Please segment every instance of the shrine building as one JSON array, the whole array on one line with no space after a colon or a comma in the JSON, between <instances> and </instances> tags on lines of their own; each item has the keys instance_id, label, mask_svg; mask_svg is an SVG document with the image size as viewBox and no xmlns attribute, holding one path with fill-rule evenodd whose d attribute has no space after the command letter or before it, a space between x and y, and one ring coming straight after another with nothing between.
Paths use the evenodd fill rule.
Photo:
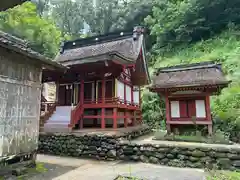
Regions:
<instances>
[{"instance_id":1,"label":"shrine building","mask_svg":"<svg viewBox=\"0 0 240 180\"><path fill-rule=\"evenodd\" d=\"M123 32L113 33L65 42L62 46L61 50L55 61L63 65L68 68L65 73L45 69L43 73L43 83L51 82L55 82L56 86L56 102L42 102L42 108L46 107L45 115L41 117L42 121L41 125L44 131L70 131L74 129L93 128L115 128L133 126L138 125L142 123L141 107L141 86L147 85L150 81L147 64L144 37L144 29L138 26L134 28L134 32Z\"/></svg>"},{"instance_id":2,"label":"shrine building","mask_svg":"<svg viewBox=\"0 0 240 180\"><path fill-rule=\"evenodd\" d=\"M219 93L221 89L228 86L229 81L224 77L221 66L220 64L216 64L213 62L204 62L200 63L185 65L180 65L169 67L159 69L153 78L152 83L150 90L157 93L165 99L166 109L166 119L167 129L169 133L173 127L177 127L187 125L191 125L195 124L200 125L207 125L209 134L212 134L212 122L210 104L210 96Z\"/></svg>"}]
</instances>

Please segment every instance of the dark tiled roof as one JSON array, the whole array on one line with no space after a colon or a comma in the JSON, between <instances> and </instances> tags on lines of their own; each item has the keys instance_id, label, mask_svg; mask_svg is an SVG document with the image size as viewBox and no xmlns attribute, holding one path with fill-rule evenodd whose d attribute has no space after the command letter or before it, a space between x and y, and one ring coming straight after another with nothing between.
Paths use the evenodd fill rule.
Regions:
<instances>
[{"instance_id":1,"label":"dark tiled roof","mask_svg":"<svg viewBox=\"0 0 240 180\"><path fill-rule=\"evenodd\" d=\"M7 10L5 9L13 8L15 6L19 5L24 2L28 0L1 0L0 11Z\"/></svg>"},{"instance_id":2,"label":"dark tiled roof","mask_svg":"<svg viewBox=\"0 0 240 180\"><path fill-rule=\"evenodd\" d=\"M82 43L71 41L72 42L70 43L75 44L70 47L69 46L69 42L66 43L68 43L68 47L64 49L64 47L62 53L58 56L56 57L56 61L62 62L76 60L85 59L98 56L105 55L117 54L128 60L132 61L136 61L139 55L141 47L143 43L143 34L139 35L138 39L137 40L133 40L133 36L132 35L133 33L129 34L129 33L126 35L122 35L106 37L93 37L95 38L95 42L93 42L93 38L92 37L90 43L86 41Z\"/></svg>"},{"instance_id":3,"label":"dark tiled roof","mask_svg":"<svg viewBox=\"0 0 240 180\"><path fill-rule=\"evenodd\" d=\"M163 68L159 69L155 76L153 78L153 83L151 88L167 88L196 86L215 85L224 85L228 84L229 81L225 78L221 69L221 65L219 64L215 64L212 62L203 62L205 63L201 63L186 65L182 65Z\"/></svg>"},{"instance_id":4,"label":"dark tiled roof","mask_svg":"<svg viewBox=\"0 0 240 180\"><path fill-rule=\"evenodd\" d=\"M51 66L57 68L65 69L66 68L62 65L58 63L51 60L51 59L44 56L28 47L28 46L27 42L23 40L4 32L0 31L0 46L1 46L5 48L10 49L25 56L32 58L35 60L39 60L42 64Z\"/></svg>"}]
</instances>

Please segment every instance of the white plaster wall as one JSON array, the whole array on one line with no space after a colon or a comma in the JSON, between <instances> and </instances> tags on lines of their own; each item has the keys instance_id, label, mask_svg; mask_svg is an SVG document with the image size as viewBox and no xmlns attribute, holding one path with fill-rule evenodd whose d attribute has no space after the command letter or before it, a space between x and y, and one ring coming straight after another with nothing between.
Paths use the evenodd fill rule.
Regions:
<instances>
[{"instance_id":1,"label":"white plaster wall","mask_svg":"<svg viewBox=\"0 0 240 180\"><path fill-rule=\"evenodd\" d=\"M128 85L126 85L126 100L130 102L131 102L131 87Z\"/></svg>"},{"instance_id":2,"label":"white plaster wall","mask_svg":"<svg viewBox=\"0 0 240 180\"><path fill-rule=\"evenodd\" d=\"M197 100L195 101L196 109L196 117L201 118L205 118L206 117L206 113L205 102L204 100Z\"/></svg>"},{"instance_id":3,"label":"white plaster wall","mask_svg":"<svg viewBox=\"0 0 240 180\"><path fill-rule=\"evenodd\" d=\"M139 104L140 101L139 96L139 91L134 91L133 94L133 99L134 103Z\"/></svg>"},{"instance_id":4,"label":"white plaster wall","mask_svg":"<svg viewBox=\"0 0 240 180\"><path fill-rule=\"evenodd\" d=\"M179 101L170 101L171 113L171 117L175 118L179 118L180 116L180 110Z\"/></svg>"},{"instance_id":5,"label":"white plaster wall","mask_svg":"<svg viewBox=\"0 0 240 180\"><path fill-rule=\"evenodd\" d=\"M119 99L124 99L124 84L118 80L116 80L117 84L117 97L121 98Z\"/></svg>"}]
</instances>

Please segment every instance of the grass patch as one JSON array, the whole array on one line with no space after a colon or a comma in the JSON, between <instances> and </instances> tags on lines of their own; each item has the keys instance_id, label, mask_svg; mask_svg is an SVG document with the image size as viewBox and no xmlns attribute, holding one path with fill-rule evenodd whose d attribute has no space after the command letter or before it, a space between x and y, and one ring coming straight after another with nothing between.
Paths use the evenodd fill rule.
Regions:
<instances>
[{"instance_id":1,"label":"grass patch","mask_svg":"<svg viewBox=\"0 0 240 180\"><path fill-rule=\"evenodd\" d=\"M238 172L222 171L215 171L211 172L210 170L209 175L207 178L207 180L240 180L240 173Z\"/></svg>"},{"instance_id":2,"label":"grass patch","mask_svg":"<svg viewBox=\"0 0 240 180\"><path fill-rule=\"evenodd\" d=\"M224 135L219 132L216 132L214 135L210 136L203 136L199 134L195 135L194 134L190 135L182 135L170 134L166 134L166 132L160 131L156 131L154 135L154 140L161 140L174 141L191 142L203 143L212 144L232 144Z\"/></svg>"},{"instance_id":3,"label":"grass patch","mask_svg":"<svg viewBox=\"0 0 240 180\"><path fill-rule=\"evenodd\" d=\"M142 180L144 179L140 179L135 177L127 177L123 176L119 176L115 179L113 180Z\"/></svg>"},{"instance_id":4,"label":"grass patch","mask_svg":"<svg viewBox=\"0 0 240 180\"><path fill-rule=\"evenodd\" d=\"M47 172L48 170L45 168L43 163L36 163L36 167L34 168L29 168L25 174L21 176L16 177L18 178L16 179L21 180L27 179L27 177L31 176L36 174L43 173Z\"/></svg>"}]
</instances>

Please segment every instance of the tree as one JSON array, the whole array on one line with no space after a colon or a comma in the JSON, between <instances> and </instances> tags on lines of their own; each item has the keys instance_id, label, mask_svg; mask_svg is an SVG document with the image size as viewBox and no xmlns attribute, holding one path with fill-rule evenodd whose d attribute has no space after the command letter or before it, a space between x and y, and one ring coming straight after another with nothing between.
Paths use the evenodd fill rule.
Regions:
<instances>
[{"instance_id":1,"label":"tree","mask_svg":"<svg viewBox=\"0 0 240 180\"><path fill-rule=\"evenodd\" d=\"M87 1L83 0L50 0L50 3L49 7L45 9L45 15L48 14L48 18L53 19L58 27L61 29L63 35L67 34L75 38L79 38L83 34L83 30L88 31L90 35L99 34L103 34L114 31L119 30L132 30L133 27L137 25L144 25L144 18L149 14L151 14L151 10L153 5L153 0L120 0L91 0ZM42 4L38 3L39 8L37 9L42 9ZM34 0L44 2L49 1L49 0Z\"/></svg>"},{"instance_id":2,"label":"tree","mask_svg":"<svg viewBox=\"0 0 240 180\"><path fill-rule=\"evenodd\" d=\"M174 0L170 1L166 0L157 1L153 8L153 15L146 18L146 23L151 27L151 33L157 37L157 48L167 44L176 45L183 43L194 42L211 37L213 34L220 33L224 29L225 29L229 22L233 22L236 24L240 23L240 14L239 16L240 1L236 0L200 0Z\"/></svg>"},{"instance_id":3,"label":"tree","mask_svg":"<svg viewBox=\"0 0 240 180\"><path fill-rule=\"evenodd\" d=\"M37 10L35 5L31 2L27 2L19 6L0 13L0 29L6 32L14 35L20 38L28 40L31 48L47 56L51 57L55 56L58 51L60 44L61 38L61 33L56 27L53 22L49 20L43 19L37 14Z\"/></svg>"},{"instance_id":4,"label":"tree","mask_svg":"<svg viewBox=\"0 0 240 180\"><path fill-rule=\"evenodd\" d=\"M82 14L84 10L83 8L84 2L83 0L76 1L68 0L61 0L59 1L52 1L51 8L52 9L50 13L49 17L54 20L54 21L61 31L63 36L67 35L71 37L71 39L78 38L82 35L82 31L84 27L84 20Z\"/></svg>"},{"instance_id":5,"label":"tree","mask_svg":"<svg viewBox=\"0 0 240 180\"><path fill-rule=\"evenodd\" d=\"M46 11L47 12L49 10L50 0L32 0L32 2L35 2L37 7L37 11L40 16L42 17Z\"/></svg>"}]
</instances>

